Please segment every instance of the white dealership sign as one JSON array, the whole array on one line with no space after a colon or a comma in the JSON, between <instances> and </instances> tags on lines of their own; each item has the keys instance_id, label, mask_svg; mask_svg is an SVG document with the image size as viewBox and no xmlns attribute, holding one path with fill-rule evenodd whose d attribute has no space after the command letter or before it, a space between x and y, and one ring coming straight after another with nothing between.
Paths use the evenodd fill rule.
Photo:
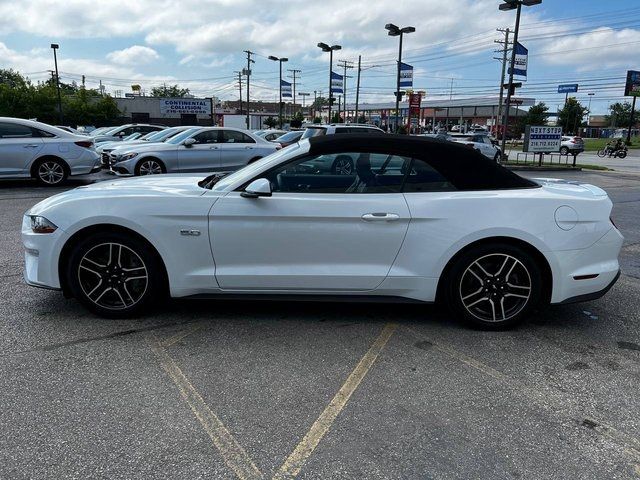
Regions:
<instances>
[{"instance_id":1,"label":"white dealership sign","mask_svg":"<svg viewBox=\"0 0 640 480\"><path fill-rule=\"evenodd\" d=\"M162 98L160 101L160 110L161 114L192 114L211 115L211 105L208 99L173 98Z\"/></svg>"},{"instance_id":2,"label":"white dealership sign","mask_svg":"<svg viewBox=\"0 0 640 480\"><path fill-rule=\"evenodd\" d=\"M557 152L560 150L562 135L562 127L532 126L527 126L525 132L524 146L523 151L526 152L540 153L549 152Z\"/></svg>"}]
</instances>

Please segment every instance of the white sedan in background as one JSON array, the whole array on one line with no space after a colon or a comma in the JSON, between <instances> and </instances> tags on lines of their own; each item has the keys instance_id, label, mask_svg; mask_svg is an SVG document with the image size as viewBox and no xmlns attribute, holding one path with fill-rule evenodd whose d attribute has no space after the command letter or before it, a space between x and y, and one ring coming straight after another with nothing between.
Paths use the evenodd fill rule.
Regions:
<instances>
[{"instance_id":1,"label":"white sedan in background","mask_svg":"<svg viewBox=\"0 0 640 480\"><path fill-rule=\"evenodd\" d=\"M481 153L482 155L495 161L499 161L501 156L499 147L492 142L491 138L485 134L481 133L453 134L453 133L449 136L451 141L463 144L475 149Z\"/></svg>"},{"instance_id":2,"label":"white sedan in background","mask_svg":"<svg viewBox=\"0 0 640 480\"><path fill-rule=\"evenodd\" d=\"M84 135L77 135L53 126L39 122L9 117L0 117L0 179L7 178L34 178L41 184L47 186L55 186L64 182L68 176L92 173L100 170L99 157L94 148L93 139Z\"/></svg>"},{"instance_id":3,"label":"white sedan in background","mask_svg":"<svg viewBox=\"0 0 640 480\"><path fill-rule=\"evenodd\" d=\"M457 317L484 328L508 327L524 319L536 306L588 300L604 295L619 277L618 255L624 238L608 218L613 205L604 191L591 185L550 180L528 181L468 148L448 142L395 135L329 135L305 140L231 174L203 176L174 175L107 181L79 188L49 198L32 207L23 219L22 236L25 249L25 279L30 285L61 290L104 317L128 317L150 311L163 297L255 297L347 300L355 298L377 301L446 302ZM319 157L346 155L356 159L353 175L338 175L309 167Z\"/></svg>"},{"instance_id":4,"label":"white sedan in background","mask_svg":"<svg viewBox=\"0 0 640 480\"><path fill-rule=\"evenodd\" d=\"M279 145L267 141L245 130L232 128L210 127L194 127L176 135L162 143L155 143L147 145L134 145L129 148L119 148L116 154L110 155L110 169L118 174L131 175L143 175L185 172L207 172L236 170L272 153L279 149Z\"/></svg>"}]
</instances>

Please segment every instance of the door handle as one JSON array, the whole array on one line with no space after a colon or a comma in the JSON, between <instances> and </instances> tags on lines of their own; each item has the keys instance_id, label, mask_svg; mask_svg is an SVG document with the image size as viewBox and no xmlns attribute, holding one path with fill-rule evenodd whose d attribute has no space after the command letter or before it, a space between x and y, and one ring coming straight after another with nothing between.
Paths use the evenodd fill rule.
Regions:
<instances>
[{"instance_id":1,"label":"door handle","mask_svg":"<svg viewBox=\"0 0 640 480\"><path fill-rule=\"evenodd\" d=\"M209 147L209 149L218 149L218 147L216 146L213 146Z\"/></svg>"},{"instance_id":2,"label":"door handle","mask_svg":"<svg viewBox=\"0 0 640 480\"><path fill-rule=\"evenodd\" d=\"M374 212L376 213L370 213L362 215L362 220L367 221L383 221L385 222L398 220L400 217L398 214L390 213Z\"/></svg>"},{"instance_id":3,"label":"door handle","mask_svg":"<svg viewBox=\"0 0 640 480\"><path fill-rule=\"evenodd\" d=\"M249 146L245 146L245 149L253 149L254 147Z\"/></svg>"},{"instance_id":4,"label":"door handle","mask_svg":"<svg viewBox=\"0 0 640 480\"><path fill-rule=\"evenodd\" d=\"M23 148L36 148L39 146L36 144L26 144L28 145L24 145Z\"/></svg>"}]
</instances>

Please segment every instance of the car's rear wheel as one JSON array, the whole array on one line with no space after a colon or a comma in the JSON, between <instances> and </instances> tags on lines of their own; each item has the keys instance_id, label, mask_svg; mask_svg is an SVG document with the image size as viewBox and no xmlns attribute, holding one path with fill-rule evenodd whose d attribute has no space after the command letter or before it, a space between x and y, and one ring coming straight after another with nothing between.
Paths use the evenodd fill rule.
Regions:
<instances>
[{"instance_id":1,"label":"car's rear wheel","mask_svg":"<svg viewBox=\"0 0 640 480\"><path fill-rule=\"evenodd\" d=\"M108 318L124 318L137 316L145 311L160 297L164 289L164 271L160 261L148 245L134 237L115 232L90 235L75 245L70 255L66 273L68 285L74 297L92 312Z\"/></svg>"},{"instance_id":2,"label":"car's rear wheel","mask_svg":"<svg viewBox=\"0 0 640 480\"><path fill-rule=\"evenodd\" d=\"M156 159L148 158L140 161L136 166L135 170L135 174L139 176L147 175L160 174L166 173L166 169L163 163Z\"/></svg>"},{"instance_id":3,"label":"car's rear wheel","mask_svg":"<svg viewBox=\"0 0 640 480\"><path fill-rule=\"evenodd\" d=\"M540 268L533 257L523 249L507 244L489 244L477 247L462 254L454 263L447 277L446 294L449 305L453 313L472 325L486 329L498 329L512 326L524 320L539 303L541 298L542 276Z\"/></svg>"},{"instance_id":4,"label":"car's rear wheel","mask_svg":"<svg viewBox=\"0 0 640 480\"><path fill-rule=\"evenodd\" d=\"M54 158L40 160L35 166L34 171L34 176L39 183L44 186L56 186L61 184L68 178L68 171L65 164L61 161Z\"/></svg>"}]
</instances>

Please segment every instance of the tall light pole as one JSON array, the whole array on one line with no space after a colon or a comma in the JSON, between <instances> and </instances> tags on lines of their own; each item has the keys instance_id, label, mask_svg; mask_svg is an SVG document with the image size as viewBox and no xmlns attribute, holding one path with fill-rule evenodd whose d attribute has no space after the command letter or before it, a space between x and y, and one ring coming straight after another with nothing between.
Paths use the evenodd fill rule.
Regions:
<instances>
[{"instance_id":1,"label":"tall light pole","mask_svg":"<svg viewBox=\"0 0 640 480\"><path fill-rule=\"evenodd\" d=\"M61 97L61 92L60 85L56 51L60 45L52 43L50 46L53 50L55 70L56 81L57 95L58 99L59 119L60 125L64 125Z\"/></svg>"},{"instance_id":2,"label":"tall light pole","mask_svg":"<svg viewBox=\"0 0 640 480\"><path fill-rule=\"evenodd\" d=\"M330 52L329 77L329 95L328 104L329 102L328 111L328 119L327 124L331 123L332 98L332 79L331 77L332 73L332 69L333 51L343 48L339 45L334 45L330 46L325 43L321 42L316 45L324 52Z\"/></svg>"},{"instance_id":3,"label":"tall light pole","mask_svg":"<svg viewBox=\"0 0 640 480\"><path fill-rule=\"evenodd\" d=\"M508 90L505 104L506 114L505 112L504 129L502 134L501 153L505 157L506 137L508 128L512 93L513 89L513 82L516 53L516 48L518 41L520 23L521 11L522 5L529 6L537 5L542 3L542 0L503 0L504 3L499 5L499 10L506 11L516 9L516 19L510 65L509 74Z\"/></svg>"},{"instance_id":4,"label":"tall light pole","mask_svg":"<svg viewBox=\"0 0 640 480\"><path fill-rule=\"evenodd\" d=\"M403 35L406 33L411 33L415 32L415 27L409 26L401 28L393 24L390 23L385 25L385 28L388 32L388 36L399 36L399 50L397 68L397 84L395 108L395 133L398 129L399 105L400 97L401 96L400 91L401 69L402 55Z\"/></svg>"},{"instance_id":5,"label":"tall light pole","mask_svg":"<svg viewBox=\"0 0 640 480\"><path fill-rule=\"evenodd\" d=\"M274 56L268 56L270 60L279 62L279 126L281 129L283 125L282 120L282 63L288 61L288 58L284 57L279 58Z\"/></svg>"},{"instance_id":6,"label":"tall light pole","mask_svg":"<svg viewBox=\"0 0 640 480\"><path fill-rule=\"evenodd\" d=\"M591 126L590 125L590 121L591 105L592 98L595 94L594 92L590 92L589 94L588 92L589 100L588 106L587 121L587 127Z\"/></svg>"}]
</instances>

